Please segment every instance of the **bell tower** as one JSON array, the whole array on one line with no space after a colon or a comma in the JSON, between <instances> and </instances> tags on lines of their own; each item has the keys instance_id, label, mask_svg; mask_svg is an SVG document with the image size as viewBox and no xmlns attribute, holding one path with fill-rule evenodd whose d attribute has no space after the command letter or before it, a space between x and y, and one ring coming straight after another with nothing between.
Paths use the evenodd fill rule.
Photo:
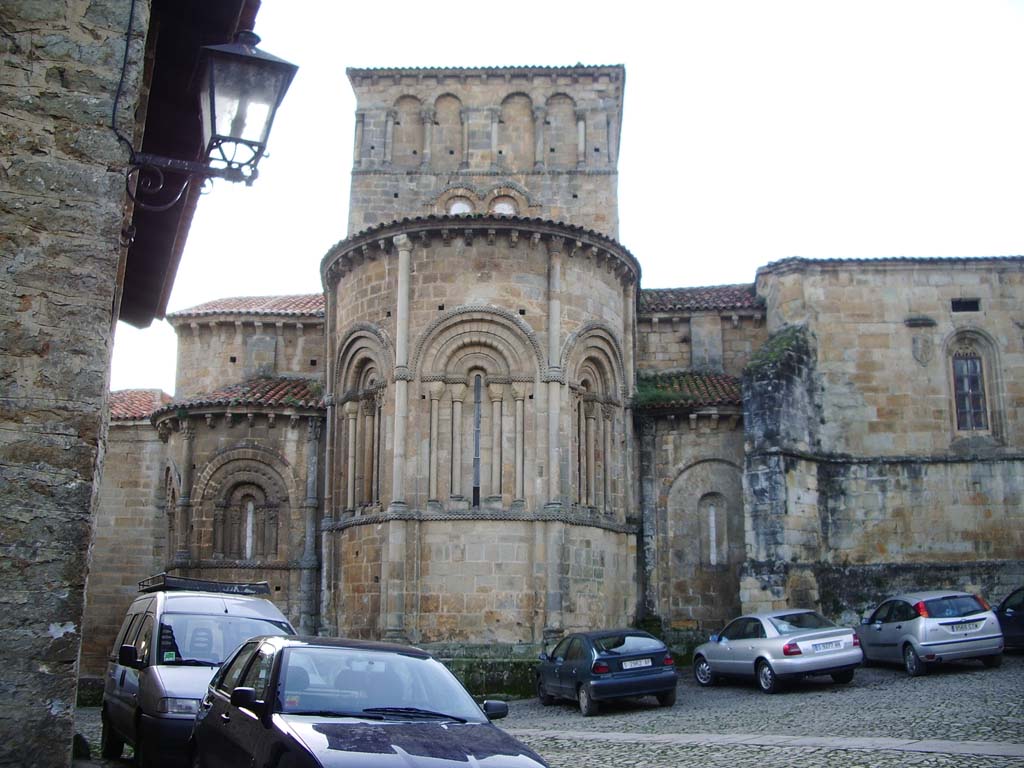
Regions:
<instances>
[{"instance_id":1,"label":"bell tower","mask_svg":"<svg viewBox=\"0 0 1024 768\"><path fill-rule=\"evenodd\" d=\"M580 226L617 239L617 164L625 75L623 66L576 66L566 67L347 69L357 100L355 140L349 220L349 235L375 225L407 217L429 215L491 213L548 219Z\"/></svg>"}]
</instances>

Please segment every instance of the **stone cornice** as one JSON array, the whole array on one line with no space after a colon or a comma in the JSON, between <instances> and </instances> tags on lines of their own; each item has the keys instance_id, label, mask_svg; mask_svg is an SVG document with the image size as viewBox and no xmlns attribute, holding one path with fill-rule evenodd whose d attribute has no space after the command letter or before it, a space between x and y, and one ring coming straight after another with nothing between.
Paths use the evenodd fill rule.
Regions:
<instances>
[{"instance_id":1,"label":"stone cornice","mask_svg":"<svg viewBox=\"0 0 1024 768\"><path fill-rule=\"evenodd\" d=\"M593 512L574 508L553 510L548 508L542 508L534 512L520 511L507 509L499 510L476 509L468 511L430 511L411 509L400 512L382 512L336 520L329 522L324 521L322 531L341 531L349 528L366 525L377 525L385 522L406 520L430 522L437 521L498 521L521 522L561 522L576 526L595 528L624 534L635 535L639 528L634 524L620 522L595 516Z\"/></svg>"},{"instance_id":2,"label":"stone cornice","mask_svg":"<svg viewBox=\"0 0 1024 768\"><path fill-rule=\"evenodd\" d=\"M419 247L428 246L437 238L447 245L453 237L462 237L471 243L476 237L492 242L497 236L508 237L510 247L534 247L540 243L562 242L567 257L589 258L606 263L625 280L639 284L642 269L635 257L613 238L596 231L573 225L537 218L477 214L460 216L429 216L410 218L378 225L341 241L331 248L321 261L321 278L324 286L331 285L330 278L341 274L366 260L374 260L390 254L394 249L393 238L407 234Z\"/></svg>"},{"instance_id":3,"label":"stone cornice","mask_svg":"<svg viewBox=\"0 0 1024 768\"><path fill-rule=\"evenodd\" d=\"M1024 267L1024 256L1004 256L1002 257L907 257L812 259L800 257L793 257L773 262L761 267L757 271L757 277L772 274L776 275L809 272L828 272L847 271L854 267L859 271L875 270L882 271L905 271L925 267L968 270L977 269L1019 269Z\"/></svg>"},{"instance_id":4,"label":"stone cornice","mask_svg":"<svg viewBox=\"0 0 1024 768\"><path fill-rule=\"evenodd\" d=\"M346 68L346 74L353 87L365 84L374 84L389 81L398 85L402 82L419 83L427 79L434 79L443 82L453 80L462 83L472 79L484 79L507 80L525 77L557 82L559 77L569 77L576 80L606 77L613 82L623 82L625 78L625 69L623 65L531 66L490 67L434 67L392 68Z\"/></svg>"}]
</instances>

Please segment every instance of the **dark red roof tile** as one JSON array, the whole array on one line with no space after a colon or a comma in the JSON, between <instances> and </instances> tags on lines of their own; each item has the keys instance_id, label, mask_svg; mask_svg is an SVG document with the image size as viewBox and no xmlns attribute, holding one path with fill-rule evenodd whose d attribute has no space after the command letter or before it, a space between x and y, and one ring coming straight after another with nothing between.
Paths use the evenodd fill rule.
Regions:
<instances>
[{"instance_id":1,"label":"dark red roof tile","mask_svg":"<svg viewBox=\"0 0 1024 768\"><path fill-rule=\"evenodd\" d=\"M319 380L296 378L267 378L254 379L222 388L212 393L196 395L192 397L171 402L159 411L163 412L188 408L246 406L250 407L318 409L323 408L322 389Z\"/></svg>"},{"instance_id":2,"label":"dark red roof tile","mask_svg":"<svg viewBox=\"0 0 1024 768\"><path fill-rule=\"evenodd\" d=\"M747 309L760 309L764 302L756 295L754 284L740 284L683 288L653 289L642 289L639 298L639 312L644 313Z\"/></svg>"},{"instance_id":3,"label":"dark red roof tile","mask_svg":"<svg viewBox=\"0 0 1024 768\"><path fill-rule=\"evenodd\" d=\"M724 405L737 406L742 404L741 384L738 378L722 373L690 372L672 372L640 377L634 399L635 407L643 409L667 409L689 407L700 407Z\"/></svg>"},{"instance_id":4,"label":"dark red roof tile","mask_svg":"<svg viewBox=\"0 0 1024 768\"><path fill-rule=\"evenodd\" d=\"M168 314L168 318L187 317L220 314L255 314L309 316L323 316L325 303L323 293L297 295L234 297L217 299L193 307Z\"/></svg>"},{"instance_id":5,"label":"dark red roof tile","mask_svg":"<svg viewBox=\"0 0 1024 768\"><path fill-rule=\"evenodd\" d=\"M133 420L148 419L153 412L162 406L172 401L171 396L158 389L129 389L110 392L109 408L112 420Z\"/></svg>"}]
</instances>

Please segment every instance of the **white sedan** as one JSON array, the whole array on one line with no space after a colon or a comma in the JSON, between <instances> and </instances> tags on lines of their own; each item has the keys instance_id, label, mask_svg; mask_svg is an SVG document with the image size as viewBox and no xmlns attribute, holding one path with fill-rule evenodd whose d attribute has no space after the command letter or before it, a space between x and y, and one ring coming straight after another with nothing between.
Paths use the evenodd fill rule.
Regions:
<instances>
[{"instance_id":1,"label":"white sedan","mask_svg":"<svg viewBox=\"0 0 1024 768\"><path fill-rule=\"evenodd\" d=\"M720 632L694 651L694 676L701 686L711 686L721 677L754 678L762 691L774 694L783 680L815 675L830 675L835 683L850 683L855 670L863 661L859 638L854 629L838 626L814 611L803 609L788 609L745 615L733 620Z\"/></svg>"}]
</instances>

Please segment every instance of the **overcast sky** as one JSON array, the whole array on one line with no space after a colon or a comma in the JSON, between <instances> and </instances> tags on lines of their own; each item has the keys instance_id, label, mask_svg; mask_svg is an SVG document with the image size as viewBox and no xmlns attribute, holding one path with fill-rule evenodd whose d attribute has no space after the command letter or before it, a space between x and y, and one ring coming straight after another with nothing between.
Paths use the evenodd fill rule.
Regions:
<instances>
[{"instance_id":1,"label":"overcast sky","mask_svg":"<svg viewBox=\"0 0 1024 768\"><path fill-rule=\"evenodd\" d=\"M168 311L223 297L320 292L319 262L329 246L346 236L355 100L344 73L345 67L624 64L627 72L619 164L620 241L641 261L644 288L753 282L757 267L784 257L991 256L1024 254L1024 0L797 2L778 0L636 3L523 1L502 4L350 3L331 0L264 0L256 23L262 49L299 65L299 71L276 120L259 178L251 188L219 181L199 203ZM148 387L174 391L175 335L164 321L144 331L118 324L111 388Z\"/></svg>"}]
</instances>

